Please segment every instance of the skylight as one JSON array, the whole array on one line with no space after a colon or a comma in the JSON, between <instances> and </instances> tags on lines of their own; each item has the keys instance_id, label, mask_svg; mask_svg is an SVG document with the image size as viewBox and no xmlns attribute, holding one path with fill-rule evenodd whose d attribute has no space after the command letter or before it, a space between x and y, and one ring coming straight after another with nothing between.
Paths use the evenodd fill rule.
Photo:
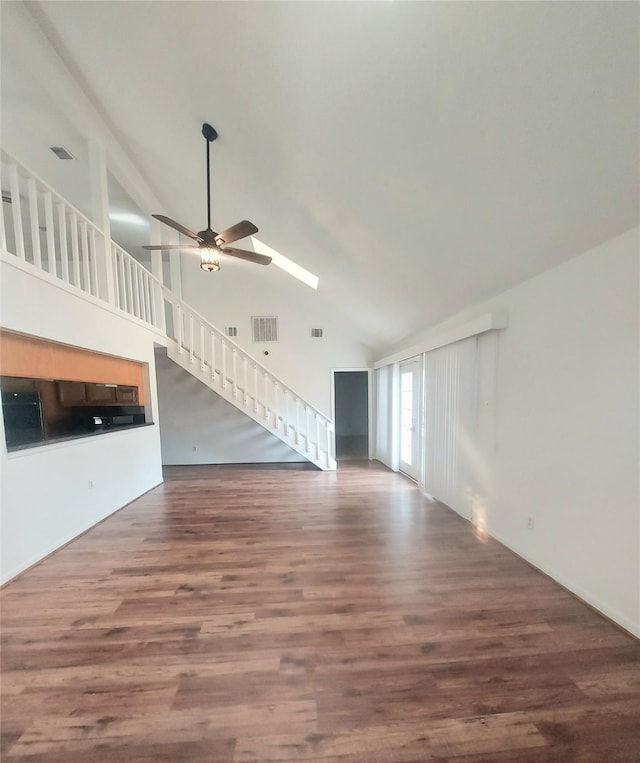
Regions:
<instances>
[{"instance_id":1,"label":"skylight","mask_svg":"<svg viewBox=\"0 0 640 763\"><path fill-rule=\"evenodd\" d=\"M253 236L251 238L255 252L272 257L272 263L315 290L318 288L319 278L280 253L265 244Z\"/></svg>"},{"instance_id":2,"label":"skylight","mask_svg":"<svg viewBox=\"0 0 640 763\"><path fill-rule=\"evenodd\" d=\"M115 222L120 222L128 224L139 225L148 225L147 221L139 215L131 213L125 213L111 212L109 215L110 219Z\"/></svg>"}]
</instances>

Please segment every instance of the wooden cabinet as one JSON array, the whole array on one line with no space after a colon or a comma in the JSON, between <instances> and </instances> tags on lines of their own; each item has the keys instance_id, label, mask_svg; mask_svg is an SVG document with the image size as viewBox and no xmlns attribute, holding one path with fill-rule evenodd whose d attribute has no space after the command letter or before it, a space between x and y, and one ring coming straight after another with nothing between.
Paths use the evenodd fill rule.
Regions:
<instances>
[{"instance_id":1,"label":"wooden cabinet","mask_svg":"<svg viewBox=\"0 0 640 763\"><path fill-rule=\"evenodd\" d=\"M135 386L82 382L60 381L57 383L60 404L64 406L84 406L99 405L103 406L118 405L139 405L139 389Z\"/></svg>"},{"instance_id":2,"label":"wooden cabinet","mask_svg":"<svg viewBox=\"0 0 640 763\"><path fill-rule=\"evenodd\" d=\"M36 380L28 378L21 378L5 376L0 377L0 385L3 392L28 392L37 390Z\"/></svg>"},{"instance_id":3,"label":"wooden cabinet","mask_svg":"<svg viewBox=\"0 0 640 763\"><path fill-rule=\"evenodd\" d=\"M58 386L59 400L62 405L74 405L86 403L86 386L84 382L66 381L59 381Z\"/></svg>"},{"instance_id":4,"label":"wooden cabinet","mask_svg":"<svg viewBox=\"0 0 640 763\"><path fill-rule=\"evenodd\" d=\"M85 383L86 393L86 402L91 403L105 405L112 405L116 403L116 385L110 385L90 383Z\"/></svg>"},{"instance_id":5,"label":"wooden cabinet","mask_svg":"<svg viewBox=\"0 0 640 763\"><path fill-rule=\"evenodd\" d=\"M116 389L116 399L117 403L121 404L138 405L138 388L133 386L126 386L118 385Z\"/></svg>"}]
</instances>

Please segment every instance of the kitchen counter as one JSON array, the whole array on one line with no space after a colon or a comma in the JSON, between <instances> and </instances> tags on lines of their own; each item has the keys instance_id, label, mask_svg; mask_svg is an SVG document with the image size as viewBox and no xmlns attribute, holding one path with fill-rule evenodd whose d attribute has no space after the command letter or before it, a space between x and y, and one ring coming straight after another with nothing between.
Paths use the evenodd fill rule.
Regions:
<instances>
[{"instance_id":1,"label":"kitchen counter","mask_svg":"<svg viewBox=\"0 0 640 763\"><path fill-rule=\"evenodd\" d=\"M91 432L85 431L73 433L56 437L51 437L34 442L18 445L7 446L7 452L11 453L67 442L109 434L122 431L147 427L154 426L154 422L147 422L143 423L118 425L92 431Z\"/></svg>"}]
</instances>

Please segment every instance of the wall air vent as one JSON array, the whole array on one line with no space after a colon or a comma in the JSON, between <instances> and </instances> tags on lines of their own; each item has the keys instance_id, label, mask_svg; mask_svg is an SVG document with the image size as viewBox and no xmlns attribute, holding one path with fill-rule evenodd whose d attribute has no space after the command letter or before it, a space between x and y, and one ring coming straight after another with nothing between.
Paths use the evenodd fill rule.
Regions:
<instances>
[{"instance_id":1,"label":"wall air vent","mask_svg":"<svg viewBox=\"0 0 640 763\"><path fill-rule=\"evenodd\" d=\"M230 326L226 326L228 327L225 327L225 334L230 337L237 337L237 327Z\"/></svg>"},{"instance_id":2,"label":"wall air vent","mask_svg":"<svg viewBox=\"0 0 640 763\"><path fill-rule=\"evenodd\" d=\"M12 199L11 194L9 191L4 191L3 189L2 194L2 202L5 203L11 204L12 203Z\"/></svg>"},{"instance_id":3,"label":"wall air vent","mask_svg":"<svg viewBox=\"0 0 640 763\"><path fill-rule=\"evenodd\" d=\"M278 320L277 316L252 316L252 333L254 342L278 342Z\"/></svg>"},{"instance_id":4,"label":"wall air vent","mask_svg":"<svg viewBox=\"0 0 640 763\"><path fill-rule=\"evenodd\" d=\"M57 157L62 160L72 160L76 158L65 148L61 146L50 146L50 148Z\"/></svg>"},{"instance_id":5,"label":"wall air vent","mask_svg":"<svg viewBox=\"0 0 640 763\"><path fill-rule=\"evenodd\" d=\"M322 338L323 336L323 329L321 328L312 328L311 331L311 337L314 338Z\"/></svg>"}]
</instances>

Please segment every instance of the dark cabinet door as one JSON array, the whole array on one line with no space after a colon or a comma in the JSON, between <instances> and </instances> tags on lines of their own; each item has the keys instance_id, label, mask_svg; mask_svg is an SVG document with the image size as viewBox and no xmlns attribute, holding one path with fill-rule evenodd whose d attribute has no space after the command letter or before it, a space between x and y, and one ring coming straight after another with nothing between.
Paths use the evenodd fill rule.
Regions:
<instances>
[{"instance_id":1,"label":"dark cabinet door","mask_svg":"<svg viewBox=\"0 0 640 763\"><path fill-rule=\"evenodd\" d=\"M118 385L116 393L116 402L123 404L138 405L138 388L133 386L124 386Z\"/></svg>"},{"instance_id":2,"label":"dark cabinet door","mask_svg":"<svg viewBox=\"0 0 640 763\"><path fill-rule=\"evenodd\" d=\"M60 381L58 383L59 400L62 405L75 405L86 402L86 391L84 382Z\"/></svg>"},{"instance_id":3,"label":"dark cabinet door","mask_svg":"<svg viewBox=\"0 0 640 763\"><path fill-rule=\"evenodd\" d=\"M115 404L116 402L116 387L102 384L86 383L86 401L92 403L99 403L104 405Z\"/></svg>"}]
</instances>

